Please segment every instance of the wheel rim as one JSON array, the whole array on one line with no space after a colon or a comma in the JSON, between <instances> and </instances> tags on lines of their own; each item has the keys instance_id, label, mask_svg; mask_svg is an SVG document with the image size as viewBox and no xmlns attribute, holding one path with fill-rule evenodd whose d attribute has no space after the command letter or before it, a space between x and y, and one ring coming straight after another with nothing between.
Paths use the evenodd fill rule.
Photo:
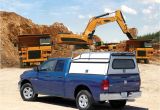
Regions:
<instances>
[{"instance_id":1,"label":"wheel rim","mask_svg":"<svg viewBox=\"0 0 160 110\"><path fill-rule=\"evenodd\" d=\"M80 107L82 108L86 108L88 105L88 97L85 95L81 95L79 98L78 102Z\"/></svg>"},{"instance_id":2,"label":"wheel rim","mask_svg":"<svg viewBox=\"0 0 160 110\"><path fill-rule=\"evenodd\" d=\"M25 87L23 91L23 96L27 99L29 99L33 97L33 89L30 87Z\"/></svg>"}]
</instances>

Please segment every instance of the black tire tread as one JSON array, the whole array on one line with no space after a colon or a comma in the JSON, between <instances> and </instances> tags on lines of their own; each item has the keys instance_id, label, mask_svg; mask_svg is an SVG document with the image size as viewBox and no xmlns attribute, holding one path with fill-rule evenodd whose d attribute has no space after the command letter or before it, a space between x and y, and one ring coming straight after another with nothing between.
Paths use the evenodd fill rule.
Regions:
<instances>
[{"instance_id":1,"label":"black tire tread","mask_svg":"<svg viewBox=\"0 0 160 110\"><path fill-rule=\"evenodd\" d=\"M81 110L93 110L94 109L93 106L93 102L94 104L93 98L90 92L86 90L83 90L79 91L76 97L76 104L78 109ZM79 106L78 101L78 99L81 94L84 94L88 96L89 102L89 106L87 108L83 109Z\"/></svg>"},{"instance_id":2,"label":"black tire tread","mask_svg":"<svg viewBox=\"0 0 160 110\"><path fill-rule=\"evenodd\" d=\"M39 94L35 94L35 92L32 98L28 99L26 99L23 95L23 89L26 87L31 87L33 89L33 93L35 91L34 90L31 84L30 83L26 83L22 85L20 89L20 94L23 100L26 101L35 101L37 99L38 95Z\"/></svg>"},{"instance_id":3,"label":"black tire tread","mask_svg":"<svg viewBox=\"0 0 160 110\"><path fill-rule=\"evenodd\" d=\"M111 106L111 107L116 108L124 108L124 107L126 104L126 100L110 100L109 102Z\"/></svg>"}]
</instances>

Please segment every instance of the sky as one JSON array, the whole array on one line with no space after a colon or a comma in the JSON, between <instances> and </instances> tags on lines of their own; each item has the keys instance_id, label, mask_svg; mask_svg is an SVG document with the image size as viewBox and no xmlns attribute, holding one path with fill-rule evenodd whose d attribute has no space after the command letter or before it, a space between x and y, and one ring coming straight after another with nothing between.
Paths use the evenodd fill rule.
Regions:
<instances>
[{"instance_id":1,"label":"sky","mask_svg":"<svg viewBox=\"0 0 160 110\"><path fill-rule=\"evenodd\" d=\"M142 35L158 31L160 30L160 0L0 0L0 10L3 11L15 12L20 15L27 18L32 20L34 23L39 24L45 24L50 25L54 23L55 22L60 22L64 24L66 26L74 33L78 33L78 34L82 33L85 29L90 18L94 16L100 15L108 12L112 12L117 10L121 10L127 23L128 27L136 27L138 30L138 35ZM122 32L120 28L116 22L115 22L103 25L97 27L96 30L95 34L99 36L104 42L117 42L128 39L126 35Z\"/></svg>"}]
</instances>

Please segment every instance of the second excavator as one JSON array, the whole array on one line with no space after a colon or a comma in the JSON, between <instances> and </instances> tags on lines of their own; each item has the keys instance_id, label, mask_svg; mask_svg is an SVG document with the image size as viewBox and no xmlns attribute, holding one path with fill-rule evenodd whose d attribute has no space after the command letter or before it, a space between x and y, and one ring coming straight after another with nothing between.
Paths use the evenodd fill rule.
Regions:
<instances>
[{"instance_id":1,"label":"second excavator","mask_svg":"<svg viewBox=\"0 0 160 110\"><path fill-rule=\"evenodd\" d=\"M123 16L121 11L119 10L116 11L111 13L107 13L97 16L93 17L90 19L86 28L82 34L65 33L60 33L56 36L55 43L56 44L63 44L76 45L81 44L92 45L94 41L94 35L96 27L102 25L112 22L117 22L123 33L126 34L129 39L136 39L137 33L137 29L135 28L128 28L128 27ZM114 12L114 16L110 16L113 15Z\"/></svg>"}]
</instances>

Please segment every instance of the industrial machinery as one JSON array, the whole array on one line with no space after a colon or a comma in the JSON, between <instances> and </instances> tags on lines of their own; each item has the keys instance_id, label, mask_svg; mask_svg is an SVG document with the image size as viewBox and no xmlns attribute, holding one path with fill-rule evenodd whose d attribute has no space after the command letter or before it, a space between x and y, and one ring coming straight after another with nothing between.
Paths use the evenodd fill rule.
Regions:
<instances>
[{"instance_id":1,"label":"industrial machinery","mask_svg":"<svg viewBox=\"0 0 160 110\"><path fill-rule=\"evenodd\" d=\"M129 50L130 51L134 50L136 52L136 56L137 62L140 62L141 60L145 61L143 62L147 64L149 63L149 59L153 56L153 49L152 45L151 40L128 40L127 42L128 46L127 46Z\"/></svg>"},{"instance_id":2,"label":"industrial machinery","mask_svg":"<svg viewBox=\"0 0 160 110\"><path fill-rule=\"evenodd\" d=\"M149 59L153 56L153 49L152 45L151 40L142 40L136 39L138 40L128 40L122 43L118 44L117 43L117 48L119 51L123 51L136 52L136 56L137 62L140 62L141 60L145 61L143 62L147 64L149 63Z\"/></svg>"},{"instance_id":3,"label":"industrial machinery","mask_svg":"<svg viewBox=\"0 0 160 110\"><path fill-rule=\"evenodd\" d=\"M97 44L94 40L94 34L97 26L98 26L113 22L117 22L117 23L121 29L124 34L126 34L129 40L126 43L125 51L136 51L136 55L137 61L144 60L145 63L149 63L149 60L152 54L149 53L152 53L153 48L144 46L148 44L149 41L143 41L137 40L137 29L135 28L128 28L128 27L122 14L120 10L117 10L117 11L110 13L105 13L105 14L93 17L90 19L86 28L83 33L79 35L80 34L66 33L61 33L57 35L55 40L55 44L62 44L77 45L84 44L88 45L92 45L93 43ZM102 49L107 50L114 51L118 50L118 46L117 48L116 45L104 45L104 44L100 46L94 45L97 46L96 49ZM98 44L101 44L103 42L98 42Z\"/></svg>"},{"instance_id":4,"label":"industrial machinery","mask_svg":"<svg viewBox=\"0 0 160 110\"><path fill-rule=\"evenodd\" d=\"M119 43L107 43L100 42L96 43L96 50L100 50L111 51L116 51L117 49L117 44Z\"/></svg>"},{"instance_id":5,"label":"industrial machinery","mask_svg":"<svg viewBox=\"0 0 160 110\"><path fill-rule=\"evenodd\" d=\"M31 35L22 35L18 36L18 46L20 61L21 67L29 66L34 65L38 65L43 62L46 61L51 54L51 39L49 34L35 34Z\"/></svg>"},{"instance_id":6,"label":"industrial machinery","mask_svg":"<svg viewBox=\"0 0 160 110\"><path fill-rule=\"evenodd\" d=\"M136 39L137 33L137 29L135 28L128 28L126 23L120 10L117 10L117 11L110 13L108 13L101 15L93 17L90 19L86 28L83 33L79 35L80 34L65 33L61 33L57 35L55 40L55 44L67 44L74 45L83 44L92 45L94 42L93 38L96 27L102 25L112 22L115 22L116 21L120 27L123 33L126 34L129 39ZM112 15L115 14L114 16Z\"/></svg>"}]
</instances>

